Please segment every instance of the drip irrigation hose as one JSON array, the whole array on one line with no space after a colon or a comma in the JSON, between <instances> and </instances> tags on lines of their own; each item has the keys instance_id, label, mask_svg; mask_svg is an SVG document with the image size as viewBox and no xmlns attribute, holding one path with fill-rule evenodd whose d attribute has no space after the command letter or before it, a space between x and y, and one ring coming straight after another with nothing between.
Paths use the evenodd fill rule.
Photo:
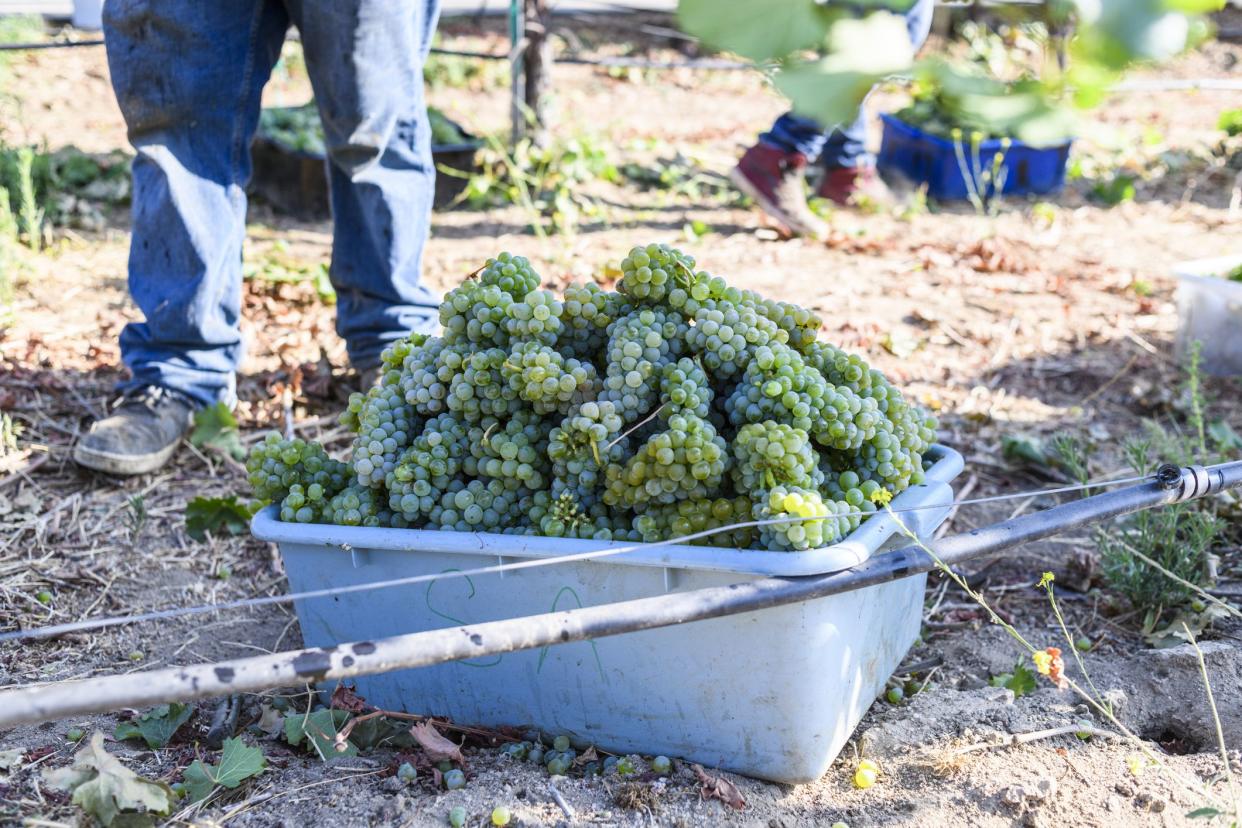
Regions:
<instances>
[{"instance_id":1,"label":"drip irrigation hose","mask_svg":"<svg viewBox=\"0 0 1242 828\"><path fill-rule=\"evenodd\" d=\"M1144 509L1188 501L1242 486L1242 460L1211 467L1161 467L1156 481L1112 491L926 543L934 556L918 544L878 555L853 568L826 575L791 578L761 578L747 582L566 611L409 634L381 639L198 665L0 690L0 727L54 720L76 715L260 691L283 686L330 681L659 628L812 600L889 582L934 569L940 562L950 566L973 558Z\"/></svg>"}]
</instances>

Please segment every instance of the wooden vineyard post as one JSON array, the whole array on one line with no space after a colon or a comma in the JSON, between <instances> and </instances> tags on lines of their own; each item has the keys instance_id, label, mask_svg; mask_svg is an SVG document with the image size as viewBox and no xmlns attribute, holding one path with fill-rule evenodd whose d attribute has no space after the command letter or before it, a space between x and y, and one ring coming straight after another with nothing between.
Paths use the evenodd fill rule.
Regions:
<instances>
[{"instance_id":1,"label":"wooden vineyard post","mask_svg":"<svg viewBox=\"0 0 1242 828\"><path fill-rule=\"evenodd\" d=\"M514 144L523 137L528 136L539 146L546 142L548 121L546 103L550 82L549 77L552 60L550 33L550 16L546 0L513 0L510 10L510 29L512 48L511 95L512 140Z\"/></svg>"}]
</instances>

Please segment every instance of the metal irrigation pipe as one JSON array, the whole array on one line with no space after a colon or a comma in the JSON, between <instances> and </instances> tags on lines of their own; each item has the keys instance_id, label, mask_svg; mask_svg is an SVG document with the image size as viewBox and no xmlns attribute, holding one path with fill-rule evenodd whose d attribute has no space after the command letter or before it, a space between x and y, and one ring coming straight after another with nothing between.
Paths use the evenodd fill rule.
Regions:
<instances>
[{"instance_id":1,"label":"metal irrigation pipe","mask_svg":"<svg viewBox=\"0 0 1242 828\"><path fill-rule=\"evenodd\" d=\"M1157 481L1116 490L927 543L934 556L917 544L879 555L853 568L830 574L795 578L765 578L729 585L559 612L394 636L389 638L198 665L0 690L0 727L60 719L69 716L263 690L300 683L337 680L652 629L812 600L885 583L935 569L940 562L951 565L1088 524L1142 510L1209 496L1242 485L1242 460L1211 467L1162 468Z\"/></svg>"}]
</instances>

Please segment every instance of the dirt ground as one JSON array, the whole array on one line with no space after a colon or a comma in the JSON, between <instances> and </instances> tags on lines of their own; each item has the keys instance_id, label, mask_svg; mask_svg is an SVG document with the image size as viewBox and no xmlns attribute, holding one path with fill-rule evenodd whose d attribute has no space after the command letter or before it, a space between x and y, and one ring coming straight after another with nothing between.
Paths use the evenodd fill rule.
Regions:
<instances>
[{"instance_id":1,"label":"dirt ground","mask_svg":"<svg viewBox=\"0 0 1242 828\"><path fill-rule=\"evenodd\" d=\"M1238 99L1218 92L1118 94L1090 117L1073 152L1088 174L1048 201L1010 199L989 217L965 207L831 213L828 242L782 239L757 211L726 195L692 198L627 182L594 182L583 189L593 208L574 233L537 237L522 207L437 212L425 258L427 281L443 291L500 249L528 256L553 285L600 277L636 243L672 242L733 283L811 307L826 320L821 337L860 353L941 418L941 440L967 456L957 492L975 497L1037 490L1058 480L1004 459L1002 437L1073 431L1098 445L1097 477L1126 473L1119 446L1152 418L1183 418L1173 268L1180 261L1242 252L1237 170L1220 155L1216 117ZM466 750L471 781L463 791L442 792L425 775L409 786L392 775L403 754L385 749L326 763L262 737L270 770L237 791L174 815L169 824L275 826L438 825L452 806L463 805L478 826L495 805L509 805L518 824L810 826L931 825L1203 825L1185 815L1228 791L1195 653L1188 647L1147 650L1133 611L1100 585L1093 536L1086 530L969 565L963 573L996 610L1039 646L1064 644L1043 592L1032 587L1042 571L1055 570L1070 631L1093 642L1085 663L1124 724L1161 756L1169 769L1130 770L1137 746L1116 734L1081 740L1069 732L1010 746L1008 738L1099 719L1073 694L1045 684L1019 698L989 679L1012 670L1022 651L957 586L935 575L929 583L922 638L905 662L926 688L901 704L877 701L826 776L811 785L785 786L731 776L748 804L740 811L703 796L692 770L678 762L667 778L558 778L554 783L574 817L555 802L546 772L472 740ZM124 205L103 205L96 220L57 229L48 250L20 255L12 324L0 329L0 408L24 426L19 459L0 466L0 630L282 592L286 587L276 549L243 536L194 541L185 533L184 506L193 497L245 492L238 465L185 446L170 466L154 476L121 480L79 471L69 459L73 440L108 404L122 371L115 337L135 312L124 289L129 220ZM347 388L345 351L332 329L333 312L308 281L279 281L261 274L314 272L331 253L331 224L294 221L253 203L246 252L245 332L249 343L237 411L246 443L293 415L298 432L344 451L349 439L334 423ZM680 153L718 184L741 149L783 109L781 99L752 73L624 72L560 65L555 73L555 135L593 141L620 163L653 165ZM142 670L298 647L302 638L290 608L270 607L0 647L0 688ZM0 134L6 141L101 153L128 148L100 49L23 53L7 65ZM20 749L21 766L0 777L0 824L77 825L81 813L41 782L41 770L69 763L71 727L112 733L120 713L0 732L0 750ZM1202 636L1234 774L1242 773L1242 625L1222 621ZM432 86L430 100L480 134L501 130L509 115L504 76L491 71ZM169 748L153 752L110 740L107 748L143 774L173 782L202 747L214 705L206 703ZM1148 77L1222 77L1233 71L1242 47L1213 43ZM1052 495L960 507L947 528L964 531L1059 502ZM1209 378L1210 413L1242 431L1242 384ZM1092 178L1117 170L1136 176L1136 197L1111 208L1090 197ZM292 57L267 89L268 103L302 103L310 92ZM1218 547L1221 594L1241 594L1242 552L1228 541ZM500 51L503 39L458 21L442 32L454 46ZM882 769L877 785L860 791L851 782L859 756L874 758ZM899 107L902 93L890 88L872 98L876 110ZM258 719L260 699L248 699L241 724ZM600 29L578 35L587 46L616 33ZM659 38L641 43L654 55L674 54Z\"/></svg>"}]
</instances>

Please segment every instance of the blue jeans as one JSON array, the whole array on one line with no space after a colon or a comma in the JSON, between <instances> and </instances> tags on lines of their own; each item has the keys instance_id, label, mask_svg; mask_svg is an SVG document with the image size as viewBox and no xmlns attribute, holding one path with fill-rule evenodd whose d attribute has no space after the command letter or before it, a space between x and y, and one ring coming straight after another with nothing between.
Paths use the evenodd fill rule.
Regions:
<instances>
[{"instance_id":1,"label":"blue jeans","mask_svg":"<svg viewBox=\"0 0 1242 828\"><path fill-rule=\"evenodd\" d=\"M337 327L355 367L374 364L385 344L411 331L435 329L438 297L420 283L422 253L430 222L434 175L421 72L438 16L438 1L310 0L109 0L104 7L104 27L111 79L135 150L129 290L146 321L127 324L119 339L123 358L133 377L121 390L154 384L182 392L202 404L232 400L243 347L239 326L247 183L251 173L249 146L257 127L261 92L277 60L290 22L300 30L307 68L324 126L335 240L329 274L338 296Z\"/></svg>"},{"instance_id":2,"label":"blue jeans","mask_svg":"<svg viewBox=\"0 0 1242 828\"><path fill-rule=\"evenodd\" d=\"M816 120L789 112L779 117L770 130L760 135L760 141L788 152L802 153L810 162L818 161L828 168L852 168L874 164L874 159L865 149L867 116L865 106L861 106L855 121L848 125L837 126L827 130ZM912 46L916 51L923 45L930 31L934 9L934 0L917 0L905 15Z\"/></svg>"}]
</instances>

